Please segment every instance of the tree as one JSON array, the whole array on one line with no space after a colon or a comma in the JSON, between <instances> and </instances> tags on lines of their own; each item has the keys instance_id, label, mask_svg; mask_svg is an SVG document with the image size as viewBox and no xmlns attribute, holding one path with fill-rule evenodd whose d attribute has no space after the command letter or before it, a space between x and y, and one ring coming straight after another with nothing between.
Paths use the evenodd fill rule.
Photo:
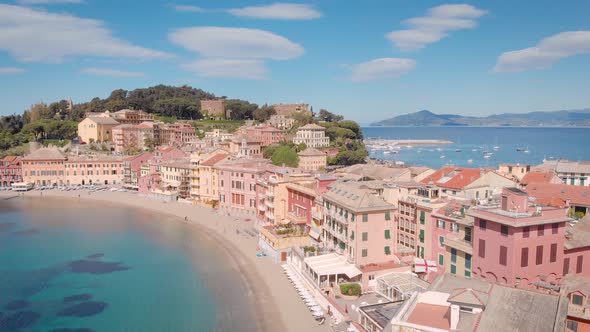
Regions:
<instances>
[{"instance_id":1,"label":"tree","mask_svg":"<svg viewBox=\"0 0 590 332\"><path fill-rule=\"evenodd\" d=\"M248 101L237 99L227 99L225 102L225 112L230 111L230 120L238 120L253 119L253 112L258 108L258 104L249 103Z\"/></svg>"},{"instance_id":2,"label":"tree","mask_svg":"<svg viewBox=\"0 0 590 332\"><path fill-rule=\"evenodd\" d=\"M354 132L356 136L357 139L361 139L363 138L362 131L361 127L355 121L349 120L345 120L343 121L339 121L338 124L339 127L348 129Z\"/></svg>"},{"instance_id":3,"label":"tree","mask_svg":"<svg viewBox=\"0 0 590 332\"><path fill-rule=\"evenodd\" d=\"M312 119L312 116L304 112L294 113L293 118L295 119L296 123L295 127L298 127L311 123Z\"/></svg>"},{"instance_id":4,"label":"tree","mask_svg":"<svg viewBox=\"0 0 590 332\"><path fill-rule=\"evenodd\" d=\"M330 139L332 141L336 141L341 138L346 139L354 139L356 138L356 134L351 130L346 128L335 127L331 127L326 129L326 134Z\"/></svg>"},{"instance_id":5,"label":"tree","mask_svg":"<svg viewBox=\"0 0 590 332\"><path fill-rule=\"evenodd\" d=\"M253 112L253 118L258 121L263 122L269 120L271 116L276 114L276 110L271 106L269 106L266 104L261 107L257 109Z\"/></svg>"},{"instance_id":6,"label":"tree","mask_svg":"<svg viewBox=\"0 0 590 332\"><path fill-rule=\"evenodd\" d=\"M46 132L43 123L37 122L31 122L33 123L29 123L23 127L22 132L27 133L33 135L33 136L35 140L39 140L45 137Z\"/></svg>"},{"instance_id":7,"label":"tree","mask_svg":"<svg viewBox=\"0 0 590 332\"><path fill-rule=\"evenodd\" d=\"M299 158L296 152L292 149L286 146L279 146L273 153L271 159L272 163L277 166L283 166L283 165L291 167L297 167L299 162Z\"/></svg>"},{"instance_id":8,"label":"tree","mask_svg":"<svg viewBox=\"0 0 590 332\"><path fill-rule=\"evenodd\" d=\"M200 106L194 101L184 98L170 98L166 99L162 99L155 102L153 106L153 110L157 113L163 116L170 116L175 117L181 119L189 119L193 120L202 118L202 115L200 111Z\"/></svg>"},{"instance_id":9,"label":"tree","mask_svg":"<svg viewBox=\"0 0 590 332\"><path fill-rule=\"evenodd\" d=\"M319 113L319 117L328 122L336 122L340 121L344 119L344 117L340 115L337 115L328 111L325 109L320 109Z\"/></svg>"}]
</instances>

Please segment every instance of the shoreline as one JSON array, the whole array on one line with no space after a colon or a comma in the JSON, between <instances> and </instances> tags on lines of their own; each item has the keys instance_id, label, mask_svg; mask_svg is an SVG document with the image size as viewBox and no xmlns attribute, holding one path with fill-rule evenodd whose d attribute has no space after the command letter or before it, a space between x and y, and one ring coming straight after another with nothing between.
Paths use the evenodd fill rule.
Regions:
<instances>
[{"instance_id":1,"label":"shoreline","mask_svg":"<svg viewBox=\"0 0 590 332\"><path fill-rule=\"evenodd\" d=\"M283 274L280 264L275 264L269 259L256 257L257 237L244 237L242 230L254 228L254 221L245 222L244 217L227 215L205 207L176 202L166 203L131 193L115 192L106 191L89 194L87 190L78 191L30 191L25 193L23 197L39 199L54 199L63 202L70 200L89 202L97 202L154 212L190 226L201 235L210 238L217 248L228 259L225 263L245 285L244 296L248 297L247 301L253 305L252 309L255 315L257 330L264 331L326 331L327 324L318 325L287 279ZM19 198L18 194L13 192L0 192L0 197L6 198L15 196Z\"/></svg>"}]
</instances>

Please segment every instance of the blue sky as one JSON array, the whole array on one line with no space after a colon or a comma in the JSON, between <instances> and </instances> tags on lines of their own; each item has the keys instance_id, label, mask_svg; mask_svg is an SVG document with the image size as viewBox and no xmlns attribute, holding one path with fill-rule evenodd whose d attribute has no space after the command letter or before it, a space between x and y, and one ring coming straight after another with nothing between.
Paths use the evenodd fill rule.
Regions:
<instances>
[{"instance_id":1,"label":"blue sky","mask_svg":"<svg viewBox=\"0 0 590 332\"><path fill-rule=\"evenodd\" d=\"M181 85L186 84L223 96L246 99L260 104L306 102L317 110L323 107L362 123L425 109L435 112L469 115L590 108L590 62L590 1L556 1L542 0L449 2L445 1L375 0L368 2L321 0L302 2L215 1L19 0L0 2L0 114L20 113L35 102L50 102L70 97L76 102L88 101L94 97L105 97L116 88L131 89L159 84Z\"/></svg>"}]
</instances>

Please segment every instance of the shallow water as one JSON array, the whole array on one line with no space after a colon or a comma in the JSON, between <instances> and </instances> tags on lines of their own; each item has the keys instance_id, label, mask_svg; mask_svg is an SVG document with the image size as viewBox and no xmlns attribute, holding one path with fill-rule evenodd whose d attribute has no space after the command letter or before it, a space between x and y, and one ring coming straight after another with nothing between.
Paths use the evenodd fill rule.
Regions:
<instances>
[{"instance_id":1,"label":"shallow water","mask_svg":"<svg viewBox=\"0 0 590 332\"><path fill-rule=\"evenodd\" d=\"M169 331L256 330L252 307L243 293L246 288L242 279L236 276L225 254L212 240L195 229L170 218L136 209L93 203L47 199L16 198L0 201L0 331Z\"/></svg>"}]
</instances>

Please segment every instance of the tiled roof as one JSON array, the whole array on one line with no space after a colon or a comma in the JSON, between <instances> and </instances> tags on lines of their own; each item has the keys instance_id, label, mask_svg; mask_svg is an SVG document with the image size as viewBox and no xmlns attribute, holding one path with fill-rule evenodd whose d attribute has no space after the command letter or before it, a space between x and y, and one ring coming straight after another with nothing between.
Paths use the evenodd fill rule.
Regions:
<instances>
[{"instance_id":1,"label":"tiled roof","mask_svg":"<svg viewBox=\"0 0 590 332\"><path fill-rule=\"evenodd\" d=\"M339 169L336 173L353 174L359 176L356 178L361 178L366 177L377 180L396 180L410 172L411 171L407 168L390 167L383 165L358 164Z\"/></svg>"},{"instance_id":2,"label":"tiled roof","mask_svg":"<svg viewBox=\"0 0 590 332\"><path fill-rule=\"evenodd\" d=\"M306 125L305 125L299 128L298 130L325 130L326 128L313 123L311 123Z\"/></svg>"},{"instance_id":3,"label":"tiled roof","mask_svg":"<svg viewBox=\"0 0 590 332\"><path fill-rule=\"evenodd\" d=\"M21 159L26 161L30 160L65 160L66 158L64 153L60 150L56 148L41 148L29 154Z\"/></svg>"},{"instance_id":4,"label":"tiled roof","mask_svg":"<svg viewBox=\"0 0 590 332\"><path fill-rule=\"evenodd\" d=\"M526 191L529 195L539 199L544 199L554 197L564 200L569 200L572 205L590 206L590 187L584 186L578 186L561 184L541 183L532 183L527 186Z\"/></svg>"},{"instance_id":5,"label":"tiled roof","mask_svg":"<svg viewBox=\"0 0 590 332\"><path fill-rule=\"evenodd\" d=\"M346 207L356 212L372 211L392 210L396 208L382 199L374 195L371 191L359 189L343 183L339 183L337 184L332 184L329 191L324 194L324 198L328 199L335 203Z\"/></svg>"},{"instance_id":6,"label":"tiled roof","mask_svg":"<svg viewBox=\"0 0 590 332\"><path fill-rule=\"evenodd\" d=\"M550 172L545 172L533 171L528 173L522 178L521 182L523 185L527 185L531 183L550 183L550 182L554 176L556 176L554 173Z\"/></svg>"},{"instance_id":7,"label":"tiled roof","mask_svg":"<svg viewBox=\"0 0 590 332\"><path fill-rule=\"evenodd\" d=\"M219 162L223 160L229 156L229 154L223 153L219 153L215 155L202 162L201 165L206 166L213 166Z\"/></svg>"},{"instance_id":8,"label":"tiled roof","mask_svg":"<svg viewBox=\"0 0 590 332\"><path fill-rule=\"evenodd\" d=\"M566 238L565 245L566 249L570 249L581 248L590 246L590 213L572 226L566 229Z\"/></svg>"},{"instance_id":9,"label":"tiled roof","mask_svg":"<svg viewBox=\"0 0 590 332\"><path fill-rule=\"evenodd\" d=\"M444 167L422 180L421 182L427 184L434 184L440 187L455 189L462 189L481 177L486 171L474 168L448 167Z\"/></svg>"},{"instance_id":10,"label":"tiled roof","mask_svg":"<svg viewBox=\"0 0 590 332\"><path fill-rule=\"evenodd\" d=\"M317 149L313 148L308 148L303 151L298 153L299 156L324 156L327 155L323 152Z\"/></svg>"},{"instance_id":11,"label":"tiled roof","mask_svg":"<svg viewBox=\"0 0 590 332\"><path fill-rule=\"evenodd\" d=\"M117 125L120 123L114 119L110 117L89 117L89 119L99 124L106 124Z\"/></svg>"},{"instance_id":12,"label":"tiled roof","mask_svg":"<svg viewBox=\"0 0 590 332\"><path fill-rule=\"evenodd\" d=\"M575 162L563 160L559 160L556 165L556 171L560 173L590 173L590 161L583 161Z\"/></svg>"}]
</instances>

